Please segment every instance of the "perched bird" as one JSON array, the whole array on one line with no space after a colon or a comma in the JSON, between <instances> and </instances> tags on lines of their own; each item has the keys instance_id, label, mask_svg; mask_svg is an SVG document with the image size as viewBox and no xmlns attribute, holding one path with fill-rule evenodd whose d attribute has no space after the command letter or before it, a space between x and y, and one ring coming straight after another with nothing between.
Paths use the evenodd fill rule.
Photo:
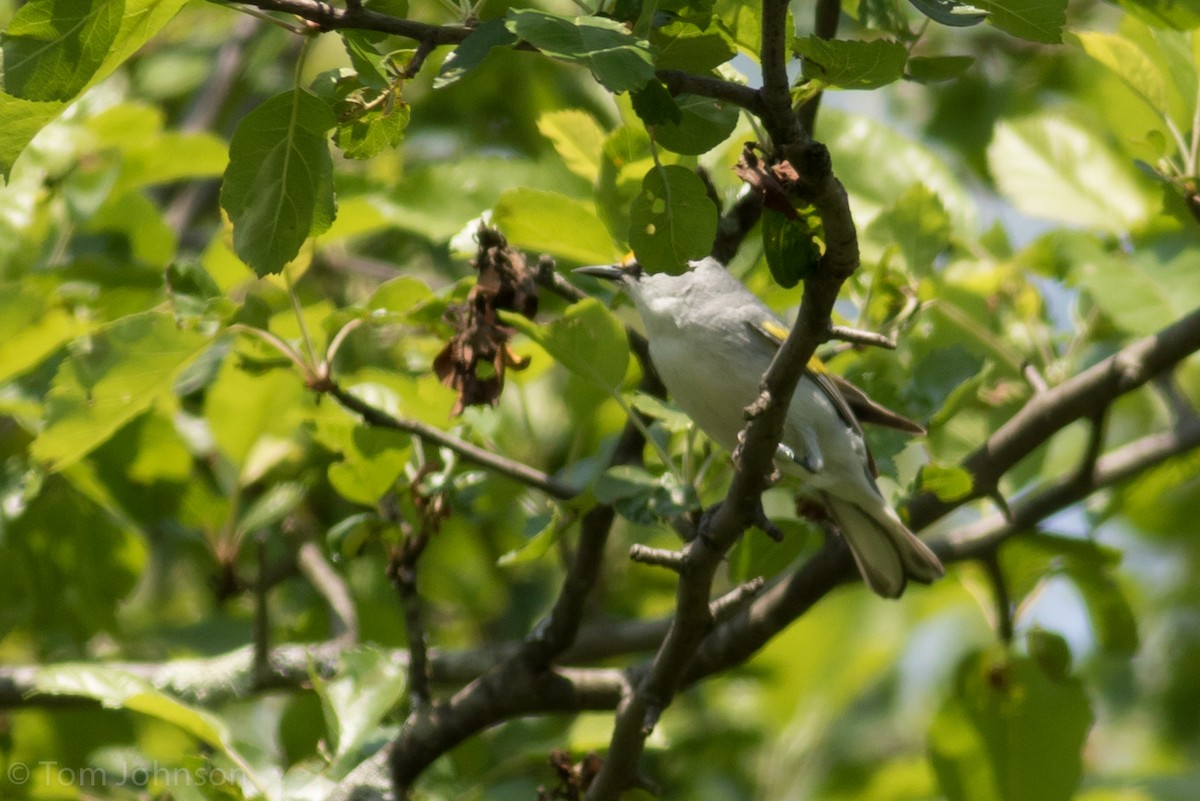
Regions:
<instances>
[{"instance_id":1,"label":"perched bird","mask_svg":"<svg viewBox=\"0 0 1200 801\"><path fill-rule=\"evenodd\" d=\"M757 398L760 382L782 340L779 332L787 330L772 311L713 258L704 258L681 275L647 274L637 263L584 267L575 272L618 282L632 298L643 321L653 364L675 403L714 441L733 452L744 424L743 410ZM881 407L852 385L828 372L814 359L798 383L787 414L776 463L783 475L795 477L823 500L850 548L864 581L875 593L891 599L901 595L909 578L928 584L943 575L945 570L932 550L909 530L883 498L875 482L875 469L859 424L859 417L917 433L923 431L918 425Z\"/></svg>"}]
</instances>

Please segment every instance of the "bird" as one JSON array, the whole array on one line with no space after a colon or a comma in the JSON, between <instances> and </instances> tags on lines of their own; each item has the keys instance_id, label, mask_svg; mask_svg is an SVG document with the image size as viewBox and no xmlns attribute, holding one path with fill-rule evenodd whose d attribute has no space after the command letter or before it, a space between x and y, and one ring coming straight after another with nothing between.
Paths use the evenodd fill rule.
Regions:
<instances>
[{"instance_id":1,"label":"bird","mask_svg":"<svg viewBox=\"0 0 1200 801\"><path fill-rule=\"evenodd\" d=\"M710 257L690 262L682 274L650 273L635 261L577 268L576 273L616 282L632 299L644 325L651 361L672 399L712 441L734 453L744 422L744 409L758 397L760 383L787 329L780 319L717 260ZM792 477L823 502L844 539L868 588L883 598L899 598L910 579L928 584L944 575L944 567L930 547L912 533L882 495L875 480L876 470L861 429L860 418L918 433L925 431L917 424L877 404L849 382L828 371L815 357L798 382L787 413L775 463L782 475Z\"/></svg>"}]
</instances>

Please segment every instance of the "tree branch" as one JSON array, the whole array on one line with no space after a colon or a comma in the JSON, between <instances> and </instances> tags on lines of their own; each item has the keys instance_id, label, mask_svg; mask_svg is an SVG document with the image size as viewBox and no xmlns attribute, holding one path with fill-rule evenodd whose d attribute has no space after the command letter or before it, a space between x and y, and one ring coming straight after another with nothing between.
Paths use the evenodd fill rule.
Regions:
<instances>
[{"instance_id":1,"label":"tree branch","mask_svg":"<svg viewBox=\"0 0 1200 801\"><path fill-rule=\"evenodd\" d=\"M836 37L840 19L841 9L841 0L817 0L814 12L814 25L813 32L819 39L828 40ZM814 135L816 119L822 94L818 92L807 100L797 112L800 128L810 136Z\"/></svg>"},{"instance_id":2,"label":"tree branch","mask_svg":"<svg viewBox=\"0 0 1200 801\"><path fill-rule=\"evenodd\" d=\"M226 3L230 5L246 5L265 10L291 14L311 22L324 31L343 29L367 29L396 35L434 46L461 43L473 30L460 26L439 26L409 20L379 13L359 7L340 8L318 0L255 0L245 3Z\"/></svg>"},{"instance_id":3,"label":"tree branch","mask_svg":"<svg viewBox=\"0 0 1200 801\"><path fill-rule=\"evenodd\" d=\"M964 503L988 495L1007 471L1058 431L1078 419L1093 415L1108 406L1117 397L1139 387L1200 349L1200 308L1153 335L1140 340L1055 387L1035 396L984 443L963 461L962 466L972 474L975 483L972 495L952 501L942 501L930 492L918 495L909 503L909 521L914 530L922 529Z\"/></svg>"},{"instance_id":4,"label":"tree branch","mask_svg":"<svg viewBox=\"0 0 1200 801\"><path fill-rule=\"evenodd\" d=\"M570 499L579 494L576 490L527 465L492 453L476 445L454 437L440 430L419 421L395 417L365 402L333 383L322 389L336 399L341 406L360 415L365 422L371 425L405 432L438 446L447 448L471 463L516 480L560 500Z\"/></svg>"},{"instance_id":5,"label":"tree branch","mask_svg":"<svg viewBox=\"0 0 1200 801\"><path fill-rule=\"evenodd\" d=\"M998 512L957 530L951 538L930 544L944 564L981 558L1009 538L1034 527L1040 521L1080 501L1096 491L1122 483L1177 456L1200 447L1200 421L1186 421L1171 431L1140 438L1098 459L1090 484L1084 486L1070 478L1031 494L1013 505L1011 521ZM841 539L832 539L802 567L784 580L769 587L744 610L719 627L707 638L687 672L686 681L688 685L744 662L789 624L801 616L836 586L855 577L852 555Z\"/></svg>"}]
</instances>

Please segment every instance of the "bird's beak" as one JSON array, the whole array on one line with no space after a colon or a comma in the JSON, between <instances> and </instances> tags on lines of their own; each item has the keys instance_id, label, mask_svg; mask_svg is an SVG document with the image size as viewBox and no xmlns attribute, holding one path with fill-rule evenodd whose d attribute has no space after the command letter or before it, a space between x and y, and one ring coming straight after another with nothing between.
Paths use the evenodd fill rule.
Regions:
<instances>
[{"instance_id":1,"label":"bird's beak","mask_svg":"<svg viewBox=\"0 0 1200 801\"><path fill-rule=\"evenodd\" d=\"M620 282L625 276L625 272L619 265L592 265L574 269L573 273L591 276L607 280Z\"/></svg>"}]
</instances>

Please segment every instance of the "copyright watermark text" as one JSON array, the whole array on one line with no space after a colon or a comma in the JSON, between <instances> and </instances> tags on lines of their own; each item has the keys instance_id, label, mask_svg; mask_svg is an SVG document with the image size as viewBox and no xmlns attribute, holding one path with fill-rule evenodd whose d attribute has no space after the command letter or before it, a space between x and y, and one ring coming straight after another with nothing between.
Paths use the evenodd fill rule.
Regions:
<instances>
[{"instance_id":1,"label":"copyright watermark text","mask_svg":"<svg viewBox=\"0 0 1200 801\"><path fill-rule=\"evenodd\" d=\"M235 785L240 783L240 771L210 766L193 768L165 766L155 761L122 767L74 767L50 759L34 762L14 762L7 765L5 776L11 785L67 785L84 788L115 787L147 787L154 785L162 787Z\"/></svg>"}]
</instances>

